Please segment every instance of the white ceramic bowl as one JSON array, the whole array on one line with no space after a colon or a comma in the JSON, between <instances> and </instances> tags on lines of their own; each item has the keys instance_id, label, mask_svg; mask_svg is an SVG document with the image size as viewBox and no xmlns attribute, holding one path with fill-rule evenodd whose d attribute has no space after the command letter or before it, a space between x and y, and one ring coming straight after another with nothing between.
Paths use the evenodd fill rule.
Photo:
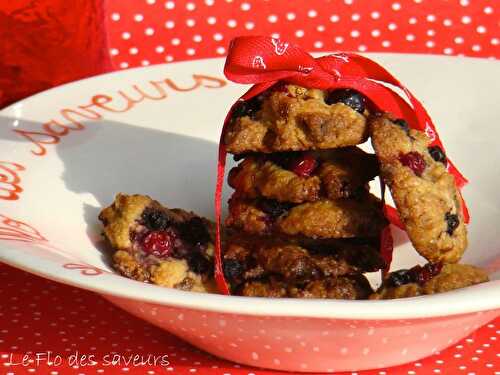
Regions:
<instances>
[{"instance_id":1,"label":"white ceramic bowl","mask_svg":"<svg viewBox=\"0 0 500 375\"><path fill-rule=\"evenodd\" d=\"M99 293L115 304L215 355L249 365L292 371L330 371L357 370L391 366L418 359L449 346L500 313L500 240L497 233L500 208L500 149L498 145L500 114L498 102L500 64L492 61L443 57L400 55L373 55L376 59L389 68L422 99L437 123L449 155L472 182L464 191L472 213L469 249L463 261L488 267L492 282L439 295L388 301L294 300L253 299L182 292L129 280L112 272L102 248L97 215L100 209L111 202L116 192L148 194L168 205L191 209L203 215L212 217L217 141L226 109L245 89L223 80L221 59L162 65L108 74L59 87L29 98L0 112L0 260L38 275ZM403 234L395 229L397 244L394 267L412 266L420 260Z\"/></svg>"}]
</instances>

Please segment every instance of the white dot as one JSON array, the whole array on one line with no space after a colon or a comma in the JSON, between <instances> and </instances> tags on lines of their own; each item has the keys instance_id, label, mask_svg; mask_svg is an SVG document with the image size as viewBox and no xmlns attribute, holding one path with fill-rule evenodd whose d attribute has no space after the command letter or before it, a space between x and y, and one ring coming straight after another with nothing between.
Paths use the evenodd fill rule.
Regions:
<instances>
[{"instance_id":1,"label":"white dot","mask_svg":"<svg viewBox=\"0 0 500 375\"><path fill-rule=\"evenodd\" d=\"M485 27L481 25L479 26L478 26L476 30L477 32L482 34L486 32L487 31L486 27Z\"/></svg>"},{"instance_id":2,"label":"white dot","mask_svg":"<svg viewBox=\"0 0 500 375\"><path fill-rule=\"evenodd\" d=\"M205 4L208 6L213 6L215 2L214 0L205 0Z\"/></svg>"},{"instance_id":3,"label":"white dot","mask_svg":"<svg viewBox=\"0 0 500 375\"><path fill-rule=\"evenodd\" d=\"M361 19L361 15L358 13L354 13L353 15L352 13L351 19L354 21L359 21Z\"/></svg>"},{"instance_id":4,"label":"white dot","mask_svg":"<svg viewBox=\"0 0 500 375\"><path fill-rule=\"evenodd\" d=\"M304 31L302 30L297 30L295 33L296 36L300 38L304 36Z\"/></svg>"},{"instance_id":5,"label":"white dot","mask_svg":"<svg viewBox=\"0 0 500 375\"><path fill-rule=\"evenodd\" d=\"M350 34L352 36L350 37L356 38L360 36L360 32L357 30L352 30Z\"/></svg>"},{"instance_id":6,"label":"white dot","mask_svg":"<svg viewBox=\"0 0 500 375\"><path fill-rule=\"evenodd\" d=\"M253 353L252 351L251 356L253 360L258 360L259 358L259 357L258 353L254 352Z\"/></svg>"},{"instance_id":7,"label":"white dot","mask_svg":"<svg viewBox=\"0 0 500 375\"><path fill-rule=\"evenodd\" d=\"M198 34L197 34L193 36L193 41L197 42L198 43L202 41L202 36Z\"/></svg>"},{"instance_id":8,"label":"white dot","mask_svg":"<svg viewBox=\"0 0 500 375\"><path fill-rule=\"evenodd\" d=\"M340 17L336 14L332 14L334 15L331 15L329 19L330 19L331 22L335 23L339 21L340 19Z\"/></svg>"},{"instance_id":9,"label":"white dot","mask_svg":"<svg viewBox=\"0 0 500 375\"><path fill-rule=\"evenodd\" d=\"M448 19L444 19L443 22L444 25L448 27L451 26L452 26L453 23L452 20Z\"/></svg>"},{"instance_id":10,"label":"white dot","mask_svg":"<svg viewBox=\"0 0 500 375\"><path fill-rule=\"evenodd\" d=\"M334 37L336 38L334 39L336 43L340 44L343 43L344 39L342 36L336 36L338 37Z\"/></svg>"},{"instance_id":11,"label":"white dot","mask_svg":"<svg viewBox=\"0 0 500 375\"><path fill-rule=\"evenodd\" d=\"M344 0L344 2L346 5L350 5L353 4L353 0Z\"/></svg>"},{"instance_id":12,"label":"white dot","mask_svg":"<svg viewBox=\"0 0 500 375\"><path fill-rule=\"evenodd\" d=\"M270 23L274 23L277 22L278 18L277 16L273 14L274 15L269 15L268 18L267 18Z\"/></svg>"},{"instance_id":13,"label":"white dot","mask_svg":"<svg viewBox=\"0 0 500 375\"><path fill-rule=\"evenodd\" d=\"M224 47L218 47L216 50L217 53L221 55L223 55L226 51Z\"/></svg>"},{"instance_id":14,"label":"white dot","mask_svg":"<svg viewBox=\"0 0 500 375\"><path fill-rule=\"evenodd\" d=\"M248 30L252 30L255 26L256 25L252 22L246 22L245 24L245 28Z\"/></svg>"},{"instance_id":15,"label":"white dot","mask_svg":"<svg viewBox=\"0 0 500 375\"><path fill-rule=\"evenodd\" d=\"M156 52L159 53L163 53L165 50L164 46L160 46L162 45L158 46L155 49Z\"/></svg>"},{"instance_id":16,"label":"white dot","mask_svg":"<svg viewBox=\"0 0 500 375\"><path fill-rule=\"evenodd\" d=\"M392 5L392 9L396 11L401 9L401 4L399 3L393 3Z\"/></svg>"},{"instance_id":17,"label":"white dot","mask_svg":"<svg viewBox=\"0 0 500 375\"><path fill-rule=\"evenodd\" d=\"M461 19L461 22L464 24L469 24L471 21L471 17L467 16L463 16Z\"/></svg>"},{"instance_id":18,"label":"white dot","mask_svg":"<svg viewBox=\"0 0 500 375\"><path fill-rule=\"evenodd\" d=\"M340 353L343 355L347 354L348 350L348 349L347 347L343 347L340 349Z\"/></svg>"},{"instance_id":19,"label":"white dot","mask_svg":"<svg viewBox=\"0 0 500 375\"><path fill-rule=\"evenodd\" d=\"M364 355L368 355L370 351L370 348L366 347L364 349L363 347L362 354Z\"/></svg>"},{"instance_id":20,"label":"white dot","mask_svg":"<svg viewBox=\"0 0 500 375\"><path fill-rule=\"evenodd\" d=\"M138 49L137 47L133 47L129 49L129 53L133 55L137 54L138 53Z\"/></svg>"},{"instance_id":21,"label":"white dot","mask_svg":"<svg viewBox=\"0 0 500 375\"><path fill-rule=\"evenodd\" d=\"M208 24L212 25L216 23L216 18L212 16L210 17L208 17L207 20Z\"/></svg>"},{"instance_id":22,"label":"white dot","mask_svg":"<svg viewBox=\"0 0 500 375\"><path fill-rule=\"evenodd\" d=\"M151 64L150 63L148 60L142 60L141 63L143 66L147 66Z\"/></svg>"},{"instance_id":23,"label":"white dot","mask_svg":"<svg viewBox=\"0 0 500 375\"><path fill-rule=\"evenodd\" d=\"M165 8L168 9L174 9L175 7L175 3L172 1L167 1L165 4Z\"/></svg>"},{"instance_id":24,"label":"white dot","mask_svg":"<svg viewBox=\"0 0 500 375\"><path fill-rule=\"evenodd\" d=\"M291 20L290 21L295 19L296 17L295 13L289 12L286 16L287 20Z\"/></svg>"},{"instance_id":25,"label":"white dot","mask_svg":"<svg viewBox=\"0 0 500 375\"><path fill-rule=\"evenodd\" d=\"M411 17L408 22L410 23L408 24L415 24L417 23L417 19L415 17Z\"/></svg>"},{"instance_id":26,"label":"white dot","mask_svg":"<svg viewBox=\"0 0 500 375\"><path fill-rule=\"evenodd\" d=\"M126 40L130 39L131 35L129 32L123 32L121 36L122 36L122 39Z\"/></svg>"},{"instance_id":27,"label":"white dot","mask_svg":"<svg viewBox=\"0 0 500 375\"><path fill-rule=\"evenodd\" d=\"M405 348L401 351L401 355L405 356L408 352L408 350L409 349Z\"/></svg>"},{"instance_id":28,"label":"white dot","mask_svg":"<svg viewBox=\"0 0 500 375\"><path fill-rule=\"evenodd\" d=\"M481 46L476 44L472 46L472 50L476 52L479 52L481 50ZM493 337L492 337L489 339L496 340L496 336L495 338Z\"/></svg>"},{"instance_id":29,"label":"white dot","mask_svg":"<svg viewBox=\"0 0 500 375\"><path fill-rule=\"evenodd\" d=\"M171 20L165 22L165 27L169 29L170 29L174 28L175 24L175 22Z\"/></svg>"},{"instance_id":30,"label":"white dot","mask_svg":"<svg viewBox=\"0 0 500 375\"><path fill-rule=\"evenodd\" d=\"M188 11L192 11L195 10L196 6L194 3L191 2L186 4L186 8Z\"/></svg>"},{"instance_id":31,"label":"white dot","mask_svg":"<svg viewBox=\"0 0 500 375\"><path fill-rule=\"evenodd\" d=\"M391 41L385 40L382 42L382 46L386 48L390 47L391 43L389 42Z\"/></svg>"},{"instance_id":32,"label":"white dot","mask_svg":"<svg viewBox=\"0 0 500 375\"><path fill-rule=\"evenodd\" d=\"M223 37L222 34L218 33L217 33L215 34L214 34L213 38L215 39L213 40L220 41L224 38Z\"/></svg>"},{"instance_id":33,"label":"white dot","mask_svg":"<svg viewBox=\"0 0 500 375\"><path fill-rule=\"evenodd\" d=\"M154 29L150 27L149 27L145 29L145 34L149 36L153 35L154 33Z\"/></svg>"},{"instance_id":34,"label":"white dot","mask_svg":"<svg viewBox=\"0 0 500 375\"><path fill-rule=\"evenodd\" d=\"M323 25L318 25L317 27L317 31L321 32L325 31L325 26Z\"/></svg>"},{"instance_id":35,"label":"white dot","mask_svg":"<svg viewBox=\"0 0 500 375\"><path fill-rule=\"evenodd\" d=\"M388 29L392 31L396 30L397 29L397 25L395 23L391 23L388 25Z\"/></svg>"},{"instance_id":36,"label":"white dot","mask_svg":"<svg viewBox=\"0 0 500 375\"><path fill-rule=\"evenodd\" d=\"M469 0L460 0L460 5L464 6L464 7L469 5Z\"/></svg>"},{"instance_id":37,"label":"white dot","mask_svg":"<svg viewBox=\"0 0 500 375\"><path fill-rule=\"evenodd\" d=\"M377 11L375 11L370 14L371 16L371 18L376 19L380 18L380 13Z\"/></svg>"},{"instance_id":38,"label":"white dot","mask_svg":"<svg viewBox=\"0 0 500 375\"><path fill-rule=\"evenodd\" d=\"M171 40L171 44L176 46L180 44L180 39L176 38L174 38ZM183 319L183 315L181 314L179 314L178 319L181 320Z\"/></svg>"},{"instance_id":39,"label":"white dot","mask_svg":"<svg viewBox=\"0 0 500 375\"><path fill-rule=\"evenodd\" d=\"M114 21L119 21L120 19L120 14L118 13L112 13L111 15L111 19Z\"/></svg>"},{"instance_id":40,"label":"white dot","mask_svg":"<svg viewBox=\"0 0 500 375\"><path fill-rule=\"evenodd\" d=\"M374 37L377 37L381 35L381 34L380 30L376 29L375 29L371 31L371 35Z\"/></svg>"},{"instance_id":41,"label":"white dot","mask_svg":"<svg viewBox=\"0 0 500 375\"><path fill-rule=\"evenodd\" d=\"M493 45L499 45L500 43L500 39L496 38L492 38L490 42Z\"/></svg>"},{"instance_id":42,"label":"white dot","mask_svg":"<svg viewBox=\"0 0 500 375\"><path fill-rule=\"evenodd\" d=\"M249 3L242 3L240 7L243 11L247 11L250 10L251 6Z\"/></svg>"},{"instance_id":43,"label":"white dot","mask_svg":"<svg viewBox=\"0 0 500 375\"><path fill-rule=\"evenodd\" d=\"M431 29L429 29L426 34L429 36L434 36L436 34L435 30Z\"/></svg>"},{"instance_id":44,"label":"white dot","mask_svg":"<svg viewBox=\"0 0 500 375\"><path fill-rule=\"evenodd\" d=\"M484 11L484 13L488 14L492 14L493 12L493 8L489 6L485 7L483 11Z\"/></svg>"},{"instance_id":45,"label":"white dot","mask_svg":"<svg viewBox=\"0 0 500 375\"><path fill-rule=\"evenodd\" d=\"M454 42L457 44L462 44L464 42L464 38L463 38L459 36L458 36L454 38Z\"/></svg>"},{"instance_id":46,"label":"white dot","mask_svg":"<svg viewBox=\"0 0 500 375\"><path fill-rule=\"evenodd\" d=\"M115 56L119 54L119 50L115 48L111 48L113 49L110 49L110 54L113 56Z\"/></svg>"},{"instance_id":47,"label":"white dot","mask_svg":"<svg viewBox=\"0 0 500 375\"><path fill-rule=\"evenodd\" d=\"M195 55L195 51L196 53L195 49L191 48L188 48L186 51L187 55L191 56Z\"/></svg>"},{"instance_id":48,"label":"white dot","mask_svg":"<svg viewBox=\"0 0 500 375\"><path fill-rule=\"evenodd\" d=\"M151 5L154 4L155 4L156 0L146 0L147 4Z\"/></svg>"},{"instance_id":49,"label":"white dot","mask_svg":"<svg viewBox=\"0 0 500 375\"><path fill-rule=\"evenodd\" d=\"M276 365L280 365L280 363L281 363L279 359L273 359L273 363Z\"/></svg>"},{"instance_id":50,"label":"white dot","mask_svg":"<svg viewBox=\"0 0 500 375\"><path fill-rule=\"evenodd\" d=\"M430 15L427 15L426 19L428 20L426 21L433 22L436 20L436 16L432 14L428 14Z\"/></svg>"},{"instance_id":51,"label":"white dot","mask_svg":"<svg viewBox=\"0 0 500 375\"><path fill-rule=\"evenodd\" d=\"M128 69L129 64L127 62L124 62L120 63L120 68L126 69L127 67Z\"/></svg>"},{"instance_id":52,"label":"white dot","mask_svg":"<svg viewBox=\"0 0 500 375\"><path fill-rule=\"evenodd\" d=\"M313 9L312 9L308 11L308 17L313 18L317 16L317 11Z\"/></svg>"},{"instance_id":53,"label":"white dot","mask_svg":"<svg viewBox=\"0 0 500 375\"><path fill-rule=\"evenodd\" d=\"M358 49L360 52L364 52L367 51L367 46L365 45L360 45L359 44Z\"/></svg>"},{"instance_id":54,"label":"white dot","mask_svg":"<svg viewBox=\"0 0 500 375\"><path fill-rule=\"evenodd\" d=\"M193 19L187 19L186 21L186 25L189 27L194 27L196 23L197 22Z\"/></svg>"},{"instance_id":55,"label":"white dot","mask_svg":"<svg viewBox=\"0 0 500 375\"><path fill-rule=\"evenodd\" d=\"M453 53L453 49L448 47L443 50L444 54L449 55L451 55Z\"/></svg>"},{"instance_id":56,"label":"white dot","mask_svg":"<svg viewBox=\"0 0 500 375\"><path fill-rule=\"evenodd\" d=\"M174 60L173 56L169 55L167 55L166 57L165 55L165 60L168 62L172 62Z\"/></svg>"},{"instance_id":57,"label":"white dot","mask_svg":"<svg viewBox=\"0 0 500 375\"><path fill-rule=\"evenodd\" d=\"M439 369L434 369L433 372L435 373L439 373L442 371Z\"/></svg>"},{"instance_id":58,"label":"white dot","mask_svg":"<svg viewBox=\"0 0 500 375\"><path fill-rule=\"evenodd\" d=\"M271 37L275 39L279 39L280 38L280 34L278 33L273 33L272 32Z\"/></svg>"},{"instance_id":59,"label":"white dot","mask_svg":"<svg viewBox=\"0 0 500 375\"><path fill-rule=\"evenodd\" d=\"M142 14L137 14L134 16L134 20L137 22L139 22L143 21L144 17Z\"/></svg>"},{"instance_id":60,"label":"white dot","mask_svg":"<svg viewBox=\"0 0 500 375\"><path fill-rule=\"evenodd\" d=\"M237 24L236 20L232 19L230 19L231 20L228 20L227 24L230 28L234 28L238 25Z\"/></svg>"},{"instance_id":61,"label":"white dot","mask_svg":"<svg viewBox=\"0 0 500 375\"><path fill-rule=\"evenodd\" d=\"M314 43L314 47L317 48L322 48L323 46L323 42L319 41L317 41Z\"/></svg>"}]
</instances>

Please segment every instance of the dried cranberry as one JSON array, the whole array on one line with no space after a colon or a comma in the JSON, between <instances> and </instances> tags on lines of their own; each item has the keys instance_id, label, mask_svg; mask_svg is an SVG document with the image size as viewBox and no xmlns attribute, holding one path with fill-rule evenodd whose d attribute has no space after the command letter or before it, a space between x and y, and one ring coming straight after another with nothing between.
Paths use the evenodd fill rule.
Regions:
<instances>
[{"instance_id":1,"label":"dried cranberry","mask_svg":"<svg viewBox=\"0 0 500 375\"><path fill-rule=\"evenodd\" d=\"M159 230L163 230L167 228L170 224L170 218L166 214L166 213L157 209L147 208L142 215L142 221L145 226L149 229L154 231Z\"/></svg>"},{"instance_id":2,"label":"dried cranberry","mask_svg":"<svg viewBox=\"0 0 500 375\"><path fill-rule=\"evenodd\" d=\"M449 213L446 213L445 216L445 220L447 223L447 233L450 235L452 235L456 228L459 226L460 222L458 215Z\"/></svg>"},{"instance_id":3,"label":"dried cranberry","mask_svg":"<svg viewBox=\"0 0 500 375\"><path fill-rule=\"evenodd\" d=\"M403 129L408 135L409 131L409 126L406 120L402 119L397 119L392 122L397 125Z\"/></svg>"},{"instance_id":4,"label":"dried cranberry","mask_svg":"<svg viewBox=\"0 0 500 375\"><path fill-rule=\"evenodd\" d=\"M396 287L413 282L412 274L408 271L410 270L403 269L401 270L395 271L390 273L387 280L387 284L390 286Z\"/></svg>"},{"instance_id":5,"label":"dried cranberry","mask_svg":"<svg viewBox=\"0 0 500 375\"><path fill-rule=\"evenodd\" d=\"M211 239L211 238L206 225L200 217L194 217L178 225L178 228L183 241L194 246L202 247L206 245Z\"/></svg>"},{"instance_id":6,"label":"dried cranberry","mask_svg":"<svg viewBox=\"0 0 500 375\"><path fill-rule=\"evenodd\" d=\"M292 206L292 204L269 199L261 199L258 203L258 207L263 211L270 216L270 218L274 220L288 211Z\"/></svg>"},{"instance_id":7,"label":"dried cranberry","mask_svg":"<svg viewBox=\"0 0 500 375\"><path fill-rule=\"evenodd\" d=\"M446 167L447 163L447 159L445 154L442 149L439 146L435 145L437 146L432 146L428 148L429 153L431 156L435 161L443 163Z\"/></svg>"},{"instance_id":8,"label":"dried cranberry","mask_svg":"<svg viewBox=\"0 0 500 375\"><path fill-rule=\"evenodd\" d=\"M329 92L325 99L325 102L330 105L332 104L341 102L350 107L356 111L362 113L365 111L365 97L360 93L354 90L350 89L340 89L333 91Z\"/></svg>"},{"instance_id":9,"label":"dried cranberry","mask_svg":"<svg viewBox=\"0 0 500 375\"><path fill-rule=\"evenodd\" d=\"M400 155L399 160L403 165L409 167L416 175L420 177L424 171L426 167L426 163L421 154L413 151L408 153Z\"/></svg>"},{"instance_id":10,"label":"dried cranberry","mask_svg":"<svg viewBox=\"0 0 500 375\"><path fill-rule=\"evenodd\" d=\"M440 273L442 268L442 264L438 263L432 264L434 263L428 263L422 267L418 265L412 268L409 272L411 274L413 281L421 285L425 284L427 282Z\"/></svg>"},{"instance_id":11,"label":"dried cranberry","mask_svg":"<svg viewBox=\"0 0 500 375\"><path fill-rule=\"evenodd\" d=\"M142 247L145 252L151 254L161 257L165 257L169 255L173 247L175 239L175 234L171 231L152 231L145 236L142 240Z\"/></svg>"},{"instance_id":12,"label":"dried cranberry","mask_svg":"<svg viewBox=\"0 0 500 375\"><path fill-rule=\"evenodd\" d=\"M236 259L225 259L223 263L223 269L224 275L227 280L232 283L238 282L242 279L245 268L243 263Z\"/></svg>"},{"instance_id":13,"label":"dried cranberry","mask_svg":"<svg viewBox=\"0 0 500 375\"><path fill-rule=\"evenodd\" d=\"M234 107L232 111L232 117L235 118L246 116L248 116L251 118L255 118L256 113L260 110L262 103L260 97L254 97L248 100L238 102Z\"/></svg>"},{"instance_id":14,"label":"dried cranberry","mask_svg":"<svg viewBox=\"0 0 500 375\"><path fill-rule=\"evenodd\" d=\"M301 177L309 177L313 173L316 168L318 164L317 160L309 153L304 153L299 157L292 161L289 167L290 170L296 174Z\"/></svg>"}]
</instances>

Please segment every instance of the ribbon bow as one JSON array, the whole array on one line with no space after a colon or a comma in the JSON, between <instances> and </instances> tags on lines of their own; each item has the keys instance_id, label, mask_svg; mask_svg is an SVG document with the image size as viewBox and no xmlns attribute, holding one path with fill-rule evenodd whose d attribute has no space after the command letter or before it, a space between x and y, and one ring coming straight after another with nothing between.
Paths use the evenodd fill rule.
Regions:
<instances>
[{"instance_id":1,"label":"ribbon bow","mask_svg":"<svg viewBox=\"0 0 500 375\"><path fill-rule=\"evenodd\" d=\"M365 57L352 53L336 53L323 57L315 58L294 44L274 38L259 36L246 36L236 38L231 41L224 69L225 76L231 81L244 84L255 84L239 100L248 100L281 81L305 87L326 90L349 88L353 89L363 94L369 102L369 107L380 112L389 112L398 118L404 118L411 128L425 132L431 140L431 144L444 148L432 120L419 100L397 79L379 64ZM225 129L229 126L231 114L230 109L224 124L219 145L219 153L215 199L216 229L216 254L215 275L220 291L225 294L229 294L229 289L223 275L220 237L221 208L221 196L226 158L226 149L224 143ZM381 252L390 260L392 252L387 249L393 246L389 231L387 227L382 233ZM454 177L457 188L462 188L468 181L448 159L447 169ZM394 207L386 206L384 211L389 221L403 229L404 228ZM463 203L465 221L469 223L469 217L465 203ZM404 96L400 95L396 90L400 91Z\"/></svg>"}]
</instances>

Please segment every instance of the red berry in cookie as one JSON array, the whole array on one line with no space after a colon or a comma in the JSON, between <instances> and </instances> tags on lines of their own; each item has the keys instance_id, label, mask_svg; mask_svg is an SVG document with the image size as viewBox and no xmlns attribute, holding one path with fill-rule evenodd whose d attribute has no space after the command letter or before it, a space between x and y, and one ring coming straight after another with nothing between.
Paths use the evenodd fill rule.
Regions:
<instances>
[{"instance_id":1,"label":"red berry in cookie","mask_svg":"<svg viewBox=\"0 0 500 375\"><path fill-rule=\"evenodd\" d=\"M302 177L309 177L313 173L319 163L317 161L311 154L305 153L298 158L292 161L290 165L289 169L299 176Z\"/></svg>"},{"instance_id":2,"label":"red berry in cookie","mask_svg":"<svg viewBox=\"0 0 500 375\"><path fill-rule=\"evenodd\" d=\"M169 255L173 247L175 239L174 233L169 231L152 231L145 236L142 240L142 247L145 252L151 254L161 257L165 257Z\"/></svg>"},{"instance_id":3,"label":"red berry in cookie","mask_svg":"<svg viewBox=\"0 0 500 375\"><path fill-rule=\"evenodd\" d=\"M400 155L399 160L401 163L403 165L410 168L417 176L421 176L426 167L426 163L421 154L413 151L408 153Z\"/></svg>"}]
</instances>

